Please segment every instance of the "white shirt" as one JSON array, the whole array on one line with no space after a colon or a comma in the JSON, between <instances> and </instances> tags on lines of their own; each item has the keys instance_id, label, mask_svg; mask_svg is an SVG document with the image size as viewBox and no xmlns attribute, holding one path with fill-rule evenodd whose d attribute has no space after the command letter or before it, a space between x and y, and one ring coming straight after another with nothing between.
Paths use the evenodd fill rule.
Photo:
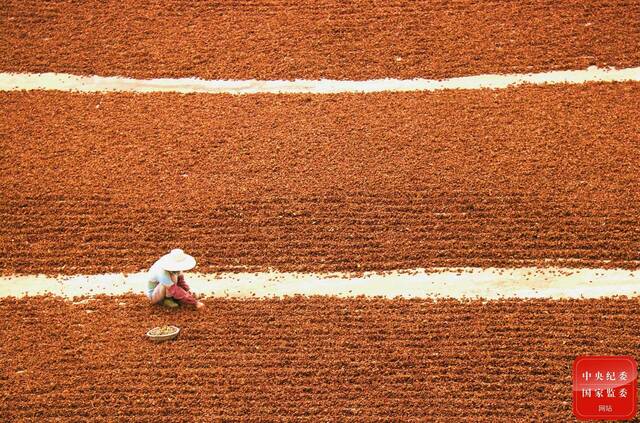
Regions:
<instances>
[{"instance_id":1,"label":"white shirt","mask_svg":"<svg viewBox=\"0 0 640 423\"><path fill-rule=\"evenodd\" d=\"M162 284L162 285L169 286L173 285L173 281L172 281L168 272L162 268L160 264L160 260L157 260L151 267L148 272L149 282L154 282Z\"/></svg>"}]
</instances>

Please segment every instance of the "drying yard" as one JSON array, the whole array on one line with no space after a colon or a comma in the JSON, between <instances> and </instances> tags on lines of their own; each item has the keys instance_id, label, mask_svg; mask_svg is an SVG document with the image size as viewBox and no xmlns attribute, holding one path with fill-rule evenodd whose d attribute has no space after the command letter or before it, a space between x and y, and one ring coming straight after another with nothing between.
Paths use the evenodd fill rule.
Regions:
<instances>
[{"instance_id":1,"label":"drying yard","mask_svg":"<svg viewBox=\"0 0 640 423\"><path fill-rule=\"evenodd\" d=\"M0 415L10 421L567 421L573 419L571 365L577 355L637 355L640 351L640 298L633 288L640 270L640 5L639 1L405 2L370 3L253 1L239 2L67 2L5 1L0 7L0 319ZM198 311L150 306L143 281L124 293L115 282L146 269L171 248L182 248L199 261L193 279L207 308ZM441 80L477 76L462 88L348 90L367 80ZM541 82L491 89L474 83L500 75L535 73ZM77 76L99 87L107 76L150 80L166 89L136 89L135 83L110 79L108 91L82 92ZM181 327L177 340L155 344L144 338L148 328L165 325ZM548 72L589 69L583 82L557 83ZM233 81L259 88L245 96L223 86ZM190 88L203 82L220 84L215 94ZM76 297L64 288L73 281L83 281ZM418 289L420 283L438 285L437 294ZM298 93L267 88L274 80ZM324 95L312 87L340 86ZM446 274L446 284L426 275ZM364 289L370 275L376 290ZM33 76L37 86L20 84ZM612 77L598 78L605 67Z\"/></svg>"}]
</instances>

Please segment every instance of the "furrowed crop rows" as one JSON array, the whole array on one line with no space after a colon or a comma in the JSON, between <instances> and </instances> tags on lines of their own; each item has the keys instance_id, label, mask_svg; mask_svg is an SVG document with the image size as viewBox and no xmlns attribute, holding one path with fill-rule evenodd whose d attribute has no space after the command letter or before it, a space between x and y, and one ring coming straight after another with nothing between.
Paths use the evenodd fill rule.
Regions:
<instances>
[{"instance_id":1,"label":"furrowed crop rows","mask_svg":"<svg viewBox=\"0 0 640 423\"><path fill-rule=\"evenodd\" d=\"M472 266L486 267L549 266L638 268L640 264L640 176L637 159L640 155L639 83L524 86L496 91L487 90L355 95L273 95L81 94L50 92L1 93L1 189L0 270L4 273L93 273L143 270L154 257L179 245L199 258L199 272L278 269L284 271L353 271Z\"/></svg>"},{"instance_id":2,"label":"furrowed crop rows","mask_svg":"<svg viewBox=\"0 0 640 423\"><path fill-rule=\"evenodd\" d=\"M560 0L496 2L460 1L453 2L395 1L351 4L332 0L219 2L172 0L160 2L130 2L114 4L102 2L52 2L8 0L0 10L3 40L0 44L1 70L16 72L61 72L89 75L110 75L140 78L175 77L198 77L208 79L312 79L445 78L487 73L523 73L554 70L584 69L591 65L621 67L637 66L639 62L640 23L640 3L636 0L608 2Z\"/></svg>"},{"instance_id":3,"label":"furrowed crop rows","mask_svg":"<svg viewBox=\"0 0 640 423\"><path fill-rule=\"evenodd\" d=\"M571 419L571 366L576 354L614 354L637 355L640 336L637 299L565 300L503 300L495 301L344 299L321 297L256 300L209 299L202 314L186 310L173 311L154 307L137 295L93 299L79 304L50 297L0 300L0 318L10 330L0 332L0 364L3 370L0 411L5 419L119 420L154 421L160 418L179 422L212 418L252 421L286 418L294 420L343 419L441 421L455 419L565 421ZM177 341L152 346L143 336L147 328L172 323L184 328Z\"/></svg>"}]
</instances>

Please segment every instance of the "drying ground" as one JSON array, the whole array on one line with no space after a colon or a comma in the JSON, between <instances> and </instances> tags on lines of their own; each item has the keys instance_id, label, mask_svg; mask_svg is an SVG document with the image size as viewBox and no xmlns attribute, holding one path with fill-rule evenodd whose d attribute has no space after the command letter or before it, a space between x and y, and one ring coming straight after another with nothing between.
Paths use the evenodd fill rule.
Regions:
<instances>
[{"instance_id":1,"label":"drying ground","mask_svg":"<svg viewBox=\"0 0 640 423\"><path fill-rule=\"evenodd\" d=\"M158 256L178 244L198 257L201 270L365 271L438 266L618 266L636 270L640 263L638 83L621 83L425 93L309 96L144 94L0 93L0 274L91 273L143 270ZM272 420L491 421L571 421L571 363L580 354L637 355L640 338L639 299L459 301L356 299L320 297L259 300L209 299L205 311L167 310L150 306L142 296L132 294L72 303L55 297L0 298L0 415L7 420L114 421ZM88 2L5 2L0 9L0 71L73 73L140 77L199 77L212 79L377 78L442 78L465 75L584 68L590 65L626 67L638 64L640 2L560 2L396 2L355 6L332 2L166 2L152 4ZM149 327L174 323L184 330L175 342L152 344L143 337Z\"/></svg>"},{"instance_id":2,"label":"drying ground","mask_svg":"<svg viewBox=\"0 0 640 423\"><path fill-rule=\"evenodd\" d=\"M218 419L250 421L280 420L311 421L339 420L396 421L571 421L571 367L576 354L616 354L637 355L640 336L639 300L635 299L561 300L503 300L495 301L344 299L321 297L295 297L282 300L208 300L208 308L201 312L189 310L172 311L151 306L139 295L100 298L75 304L58 298L0 299L0 318L7 328L0 333L0 412L5 419L58 419L62 421L185 421ZM154 344L143 337L149 327L174 323L184 330L174 342Z\"/></svg>"},{"instance_id":3,"label":"drying ground","mask_svg":"<svg viewBox=\"0 0 640 423\"><path fill-rule=\"evenodd\" d=\"M640 27L640 4L639 0L607 1L545 0L541 1L427 1L343 2L332 0L308 0L292 2L265 0L236 2L227 0L218 2L171 0L159 2L51 2L8 0L0 8L0 71L27 72L63 72L87 75L115 75L142 78L173 77L198 77L208 79L316 79L437 78L488 73L523 73L548 70L584 69L591 65L622 67L637 66L640 60Z\"/></svg>"},{"instance_id":4,"label":"drying ground","mask_svg":"<svg viewBox=\"0 0 640 423\"><path fill-rule=\"evenodd\" d=\"M577 85L525 86L495 91L489 90L333 95L277 95L79 94L41 91L0 93L1 190L0 271L5 274L62 273L66 274L135 271L147 268L155 258L178 245L199 258L201 272L281 270L323 272L407 269L440 266L573 266L638 268L640 264L640 176L637 159L640 155L640 83L591 84Z\"/></svg>"}]
</instances>

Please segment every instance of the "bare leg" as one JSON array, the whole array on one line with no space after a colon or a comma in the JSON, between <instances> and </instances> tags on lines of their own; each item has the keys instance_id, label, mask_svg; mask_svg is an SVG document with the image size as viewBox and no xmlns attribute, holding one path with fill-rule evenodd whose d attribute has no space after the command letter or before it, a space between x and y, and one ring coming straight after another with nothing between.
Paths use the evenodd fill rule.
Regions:
<instances>
[{"instance_id":1,"label":"bare leg","mask_svg":"<svg viewBox=\"0 0 640 423\"><path fill-rule=\"evenodd\" d=\"M152 295L151 298L151 303L155 304L160 302L166 297L168 293L165 286L161 284L158 284L154 290Z\"/></svg>"}]
</instances>

